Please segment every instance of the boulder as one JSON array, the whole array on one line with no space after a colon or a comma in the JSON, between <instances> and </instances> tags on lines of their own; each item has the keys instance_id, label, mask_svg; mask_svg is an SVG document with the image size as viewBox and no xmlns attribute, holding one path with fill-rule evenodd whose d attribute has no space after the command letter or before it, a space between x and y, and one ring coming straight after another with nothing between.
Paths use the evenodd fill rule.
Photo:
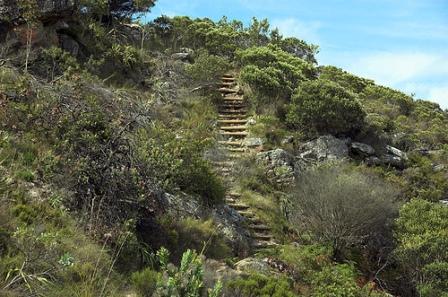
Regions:
<instances>
[{"instance_id":1,"label":"boulder","mask_svg":"<svg viewBox=\"0 0 448 297\"><path fill-rule=\"evenodd\" d=\"M191 55L187 53L175 53L171 55L171 58L175 60L185 61L189 61L191 59Z\"/></svg>"},{"instance_id":2,"label":"boulder","mask_svg":"<svg viewBox=\"0 0 448 297\"><path fill-rule=\"evenodd\" d=\"M318 161L334 160L343 159L348 157L348 148L346 140L342 140L330 135L325 135L327 136L322 136L316 139L306 143L301 146L300 151L300 157L304 159L310 159Z\"/></svg>"},{"instance_id":3,"label":"boulder","mask_svg":"<svg viewBox=\"0 0 448 297\"><path fill-rule=\"evenodd\" d=\"M394 156L399 158L403 160L404 161L408 159L408 158L406 153L402 151L397 148L387 145L386 148L387 153Z\"/></svg>"},{"instance_id":4,"label":"boulder","mask_svg":"<svg viewBox=\"0 0 448 297\"><path fill-rule=\"evenodd\" d=\"M255 272L265 274L269 274L271 271L270 266L267 261L267 259L259 259L251 257L249 257L241 260L235 264L235 269L238 271L242 273L248 273Z\"/></svg>"},{"instance_id":5,"label":"boulder","mask_svg":"<svg viewBox=\"0 0 448 297\"><path fill-rule=\"evenodd\" d=\"M264 142L263 139L259 138L245 138L242 143L244 147L245 146L251 148L263 146Z\"/></svg>"},{"instance_id":6,"label":"boulder","mask_svg":"<svg viewBox=\"0 0 448 297\"><path fill-rule=\"evenodd\" d=\"M250 250L250 246L251 238L249 231L244 227L246 223L245 219L235 210L227 205L217 206L212 210L212 216L216 224L218 229L226 241L232 248L235 254L241 257L247 256Z\"/></svg>"},{"instance_id":7,"label":"boulder","mask_svg":"<svg viewBox=\"0 0 448 297\"><path fill-rule=\"evenodd\" d=\"M357 142L353 142L350 147L351 151L352 154L363 157L373 156L375 153L375 149L371 146L363 143Z\"/></svg>"},{"instance_id":8,"label":"boulder","mask_svg":"<svg viewBox=\"0 0 448 297\"><path fill-rule=\"evenodd\" d=\"M300 169L299 164L295 161L294 156L282 149L276 149L270 151L258 153L256 156L257 163L262 165L266 167L266 173L268 177L271 181L275 182L281 185L288 185L294 181L296 176Z\"/></svg>"},{"instance_id":9,"label":"boulder","mask_svg":"<svg viewBox=\"0 0 448 297\"><path fill-rule=\"evenodd\" d=\"M405 164L408 159L407 154L396 148L391 146L386 146L386 153L378 156L368 156L365 160L366 164L367 164L371 166L391 166L399 169L403 169L405 168Z\"/></svg>"}]
</instances>

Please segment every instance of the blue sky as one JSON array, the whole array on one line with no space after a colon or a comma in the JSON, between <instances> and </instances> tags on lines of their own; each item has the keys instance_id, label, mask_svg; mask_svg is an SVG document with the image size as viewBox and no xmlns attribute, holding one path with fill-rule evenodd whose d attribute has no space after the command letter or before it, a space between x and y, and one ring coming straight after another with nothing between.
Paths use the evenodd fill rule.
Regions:
<instances>
[{"instance_id":1,"label":"blue sky","mask_svg":"<svg viewBox=\"0 0 448 297\"><path fill-rule=\"evenodd\" d=\"M317 57L320 65L335 65L358 75L372 79L381 84L401 90L409 94L415 93L417 98L427 99L438 103L444 108L448 108L448 0L295 0L158 0L151 13L146 17L147 21L163 14L168 16L185 15L192 17L208 17L217 21L224 15L231 19L237 19L249 23L252 17L268 18L273 27L278 27L284 36L294 36L320 46L320 52Z\"/></svg>"}]
</instances>

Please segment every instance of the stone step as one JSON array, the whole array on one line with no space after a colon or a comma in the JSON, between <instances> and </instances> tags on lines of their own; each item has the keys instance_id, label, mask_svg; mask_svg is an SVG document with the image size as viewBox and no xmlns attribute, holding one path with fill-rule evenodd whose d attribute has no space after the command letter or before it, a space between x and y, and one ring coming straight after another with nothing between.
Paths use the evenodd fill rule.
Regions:
<instances>
[{"instance_id":1,"label":"stone step","mask_svg":"<svg viewBox=\"0 0 448 297\"><path fill-rule=\"evenodd\" d=\"M236 198L240 198L241 196L241 194L236 192L230 192L225 196Z\"/></svg>"},{"instance_id":2,"label":"stone step","mask_svg":"<svg viewBox=\"0 0 448 297\"><path fill-rule=\"evenodd\" d=\"M228 148L227 150L231 152L246 152L246 149L244 148Z\"/></svg>"},{"instance_id":3,"label":"stone step","mask_svg":"<svg viewBox=\"0 0 448 297\"><path fill-rule=\"evenodd\" d=\"M239 214L249 220L251 220L251 219L256 217L256 216L252 211L248 210L243 210L245 211L238 211Z\"/></svg>"},{"instance_id":4,"label":"stone step","mask_svg":"<svg viewBox=\"0 0 448 297\"><path fill-rule=\"evenodd\" d=\"M226 146L234 146L239 147L243 145L243 142L239 141L218 141L218 145L219 144Z\"/></svg>"},{"instance_id":5,"label":"stone step","mask_svg":"<svg viewBox=\"0 0 448 297\"><path fill-rule=\"evenodd\" d=\"M253 230L260 231L260 232L263 231L271 231L271 228L268 226L261 224L250 224L248 227Z\"/></svg>"},{"instance_id":6,"label":"stone step","mask_svg":"<svg viewBox=\"0 0 448 297\"><path fill-rule=\"evenodd\" d=\"M239 131L241 132L220 132L220 135L227 136L240 137L244 137L248 135L248 132L243 132Z\"/></svg>"},{"instance_id":7,"label":"stone step","mask_svg":"<svg viewBox=\"0 0 448 297\"><path fill-rule=\"evenodd\" d=\"M220 129L224 131L246 131L247 129L248 128L244 125L238 125L240 126L234 125L236 126L221 126Z\"/></svg>"},{"instance_id":8,"label":"stone step","mask_svg":"<svg viewBox=\"0 0 448 297\"><path fill-rule=\"evenodd\" d=\"M238 92L238 90L237 89L233 89L224 87L220 88L219 87L218 91L224 94L237 94Z\"/></svg>"},{"instance_id":9,"label":"stone step","mask_svg":"<svg viewBox=\"0 0 448 297\"><path fill-rule=\"evenodd\" d=\"M230 95L224 95L223 100L228 101L244 101L244 97L241 95L232 95L228 94Z\"/></svg>"},{"instance_id":10,"label":"stone step","mask_svg":"<svg viewBox=\"0 0 448 297\"><path fill-rule=\"evenodd\" d=\"M236 80L235 77L231 76L233 77L227 77L223 76L221 79L223 80L221 81L231 81L232 82Z\"/></svg>"},{"instance_id":11,"label":"stone step","mask_svg":"<svg viewBox=\"0 0 448 297\"><path fill-rule=\"evenodd\" d=\"M237 110L232 108L227 108L225 109L221 109L219 112L219 114L225 115L226 114L238 114L242 116L245 116L247 112L247 109L239 109Z\"/></svg>"},{"instance_id":12,"label":"stone step","mask_svg":"<svg viewBox=\"0 0 448 297\"><path fill-rule=\"evenodd\" d=\"M247 115L243 115L229 114L218 114L219 118L227 120L233 119L231 120L242 120L247 119Z\"/></svg>"},{"instance_id":13,"label":"stone step","mask_svg":"<svg viewBox=\"0 0 448 297\"><path fill-rule=\"evenodd\" d=\"M247 108L247 105L243 104L239 102L235 103L227 103L221 104L219 105L219 109L238 109Z\"/></svg>"},{"instance_id":14,"label":"stone step","mask_svg":"<svg viewBox=\"0 0 448 297\"><path fill-rule=\"evenodd\" d=\"M244 204L238 203L232 203L234 204L230 204L228 205L236 210L240 210L244 211L245 210L250 209L250 206Z\"/></svg>"},{"instance_id":15,"label":"stone step","mask_svg":"<svg viewBox=\"0 0 448 297\"><path fill-rule=\"evenodd\" d=\"M239 125L247 123L249 121L246 119L242 119L244 120L218 120L218 123L221 124L232 124Z\"/></svg>"},{"instance_id":16,"label":"stone step","mask_svg":"<svg viewBox=\"0 0 448 297\"><path fill-rule=\"evenodd\" d=\"M235 85L235 83L233 82L222 82L220 85L223 87L231 87Z\"/></svg>"},{"instance_id":17,"label":"stone step","mask_svg":"<svg viewBox=\"0 0 448 297\"><path fill-rule=\"evenodd\" d=\"M234 74L230 73L226 73L225 75L224 73L222 77L225 78L234 78Z\"/></svg>"},{"instance_id":18,"label":"stone step","mask_svg":"<svg viewBox=\"0 0 448 297\"><path fill-rule=\"evenodd\" d=\"M277 246L277 243L270 241L257 241L253 243L252 246L255 249L259 249L268 248L270 247Z\"/></svg>"},{"instance_id":19,"label":"stone step","mask_svg":"<svg viewBox=\"0 0 448 297\"><path fill-rule=\"evenodd\" d=\"M230 161L215 161L211 162L214 166L219 167L225 166L229 167L233 167L235 164L234 162Z\"/></svg>"},{"instance_id":20,"label":"stone step","mask_svg":"<svg viewBox=\"0 0 448 297\"><path fill-rule=\"evenodd\" d=\"M262 241L271 241L273 238L274 237L270 234L255 233L250 236L254 239Z\"/></svg>"}]
</instances>

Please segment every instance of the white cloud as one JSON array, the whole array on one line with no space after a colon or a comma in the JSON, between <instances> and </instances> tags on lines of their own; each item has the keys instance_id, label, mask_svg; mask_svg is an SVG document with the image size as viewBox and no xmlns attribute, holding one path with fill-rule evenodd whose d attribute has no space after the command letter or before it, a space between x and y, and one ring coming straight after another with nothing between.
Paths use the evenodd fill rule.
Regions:
<instances>
[{"instance_id":1,"label":"white cloud","mask_svg":"<svg viewBox=\"0 0 448 297\"><path fill-rule=\"evenodd\" d=\"M318 44L320 39L317 31L321 28L321 24L318 22L303 22L297 19L293 18L285 18L283 19L276 19L272 20L271 24L272 28L278 28L282 35L289 37L296 37L303 40L307 42L316 43Z\"/></svg>"},{"instance_id":2,"label":"white cloud","mask_svg":"<svg viewBox=\"0 0 448 297\"><path fill-rule=\"evenodd\" d=\"M410 52L397 52L361 53L351 54L345 53L339 57L339 66L357 75L375 80L377 83L404 91L409 94L415 93L417 98L429 100L439 103L442 108L448 108L448 53Z\"/></svg>"},{"instance_id":3,"label":"white cloud","mask_svg":"<svg viewBox=\"0 0 448 297\"><path fill-rule=\"evenodd\" d=\"M448 55L431 54L420 52L412 52L408 53L404 52L377 53L356 58L349 66L350 70L358 74L375 79L380 83L394 85L408 81L412 79L423 78L436 75L448 74Z\"/></svg>"},{"instance_id":4,"label":"white cloud","mask_svg":"<svg viewBox=\"0 0 448 297\"><path fill-rule=\"evenodd\" d=\"M436 87L429 90L429 95L428 99L432 101L436 102L440 104L442 108L448 109L448 83L447 85L440 87Z\"/></svg>"}]
</instances>

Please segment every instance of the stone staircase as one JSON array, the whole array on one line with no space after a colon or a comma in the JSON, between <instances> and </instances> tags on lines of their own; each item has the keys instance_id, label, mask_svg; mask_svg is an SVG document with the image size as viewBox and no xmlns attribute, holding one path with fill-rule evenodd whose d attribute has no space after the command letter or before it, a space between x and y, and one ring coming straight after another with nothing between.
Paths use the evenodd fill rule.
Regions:
<instances>
[{"instance_id":1,"label":"stone staircase","mask_svg":"<svg viewBox=\"0 0 448 297\"><path fill-rule=\"evenodd\" d=\"M214 163L216 170L222 175L229 186L229 188L233 188L234 180L232 173L235 163L246 154L251 152L244 144L244 140L248 134L246 125L248 121L247 114L248 110L241 91L236 81L235 77L231 74L227 74L222 77L221 87L219 89L223 97L222 102L219 107L219 117L218 122L220 130L221 141L218 142L227 152L225 159ZM250 207L241 201L241 193L232 191L226 194L226 203L247 220L248 224L247 226L251 234L252 240L252 248L256 250L276 245L270 227L266 226Z\"/></svg>"}]
</instances>

